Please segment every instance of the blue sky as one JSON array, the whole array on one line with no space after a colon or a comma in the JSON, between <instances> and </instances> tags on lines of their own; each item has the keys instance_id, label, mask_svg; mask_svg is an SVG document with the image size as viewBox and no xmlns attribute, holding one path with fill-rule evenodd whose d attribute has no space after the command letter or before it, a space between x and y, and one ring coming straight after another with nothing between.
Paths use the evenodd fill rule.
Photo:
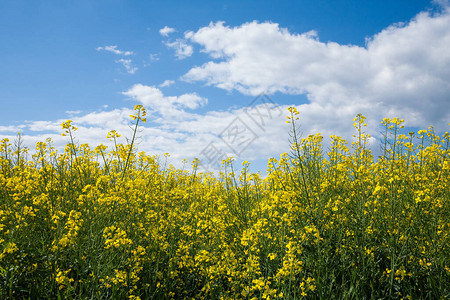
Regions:
<instances>
[{"instance_id":1,"label":"blue sky","mask_svg":"<svg viewBox=\"0 0 450 300\"><path fill-rule=\"evenodd\" d=\"M352 118L359 112L367 115L374 146L380 134L379 123L382 117L398 116L406 119L408 126L416 128L433 125L439 130L447 130L450 114L450 7L447 1L234 1L224 2L202 1L0 1L0 138L9 137L12 141L16 132L21 131L31 149L36 141L51 137L59 147L67 141L60 135L59 123L70 118L79 126L78 139L94 146L106 142L106 133L114 128L124 135L131 135L127 126L129 111L136 104L144 104L150 111L149 121L141 133L139 149L154 154L170 153L175 164L184 158L209 160L206 150L255 161L256 169L263 170L266 160L288 150L288 129L284 121L287 106L296 104L301 114L303 135L322 132L326 141L329 134L338 134L350 139L352 134ZM248 132L239 145L229 135L234 129ZM250 105L257 95L267 94ZM265 115L261 124L255 119Z\"/></svg>"}]
</instances>

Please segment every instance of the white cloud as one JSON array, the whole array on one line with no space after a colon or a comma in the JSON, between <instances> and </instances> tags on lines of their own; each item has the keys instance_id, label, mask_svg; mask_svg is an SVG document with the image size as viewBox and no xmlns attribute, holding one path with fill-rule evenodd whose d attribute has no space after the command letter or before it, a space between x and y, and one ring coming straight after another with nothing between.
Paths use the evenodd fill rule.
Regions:
<instances>
[{"instance_id":1,"label":"white cloud","mask_svg":"<svg viewBox=\"0 0 450 300\"><path fill-rule=\"evenodd\" d=\"M161 155L167 152L171 154L171 162L179 166L182 159L192 160L196 157L201 159L206 166L211 155L210 146L228 156L232 156L251 161L258 159L266 161L270 157L277 157L282 153L289 150L288 140L289 125L285 123L286 106L278 107L272 104L258 102L254 103L249 107L230 109L226 111L210 111L204 114L185 109L198 107L207 103L205 99L195 94L184 94L177 96L166 96L156 87L141 85L134 85L124 94L145 106L149 112L147 121L139 131L138 136L138 149L150 155L156 154ZM129 108L119 108L111 110L102 110L71 117L73 124L79 128L74 134L77 143L88 143L92 148L101 143L113 146L105 137L110 130L117 130L122 136L119 142L124 142L132 136L129 114L133 114L133 110ZM61 123L64 119L53 121L39 121L27 122L24 126L25 131L35 131L30 135L24 135L26 144L32 149L37 141L43 141L48 137L52 138L55 146L62 150L68 141L67 137L61 137ZM312 118L322 112L313 110L307 114ZM0 139L6 137L14 140L14 133L9 136L0 135ZM351 120L346 120L345 124L352 124ZM326 136L328 132L322 132Z\"/></svg>"},{"instance_id":2,"label":"white cloud","mask_svg":"<svg viewBox=\"0 0 450 300\"><path fill-rule=\"evenodd\" d=\"M97 47L96 50L99 51L107 51L116 54L116 55L129 56L135 54L131 51L124 51L117 49L117 46L115 45L109 45L111 46Z\"/></svg>"},{"instance_id":3,"label":"white cloud","mask_svg":"<svg viewBox=\"0 0 450 300\"><path fill-rule=\"evenodd\" d=\"M151 110L149 119L152 125L152 132L145 131L141 134L145 137L140 146L145 147L151 147L151 151L160 153L169 152L174 159L179 161L184 158L192 159L196 157L205 160L207 156L201 153L210 143L226 155L235 156L239 155L244 159L267 158L271 156L277 156L288 149L288 128L285 123L285 107L274 107L274 104L269 105L261 103L257 103L248 108L239 108L227 111L210 111L205 114L201 114L184 110L185 108L194 109L206 104L207 100L195 94L184 94L177 96L165 96L157 87L136 84L123 94L141 103ZM250 138L255 138L246 146L233 138L225 138L228 131L233 133L246 131ZM224 138L219 138L222 132Z\"/></svg>"},{"instance_id":4,"label":"white cloud","mask_svg":"<svg viewBox=\"0 0 450 300\"><path fill-rule=\"evenodd\" d=\"M24 125L21 125L17 126L0 126L0 132L12 132L16 133L21 131L24 127Z\"/></svg>"},{"instance_id":5,"label":"white cloud","mask_svg":"<svg viewBox=\"0 0 450 300\"><path fill-rule=\"evenodd\" d=\"M96 50L99 51L106 51L111 52L117 55L124 56L129 56L135 54L131 51L124 51L117 49L117 45L113 45L111 46L97 47ZM114 61L124 66L128 74L133 74L139 69L135 66L133 66L133 63L131 59L127 59L121 58L117 60Z\"/></svg>"},{"instance_id":6,"label":"white cloud","mask_svg":"<svg viewBox=\"0 0 450 300\"><path fill-rule=\"evenodd\" d=\"M246 124L240 127L249 129L256 137L240 156L244 159L250 159L260 157L266 158L270 155L285 151L287 146L287 133L283 118L278 111L265 120L263 128L250 117L249 112L253 112L253 118L258 119L254 113L256 108L265 109L262 105L255 106L248 111L242 108L228 111L211 111L204 115L192 112L183 111L183 108L193 108L206 103L206 99L200 97L195 94L185 94L178 96L165 96L157 88L141 85L134 85L126 94L150 109L148 120L139 131L138 138L139 151L144 151L149 155L169 152L174 163L179 164L185 158L191 160L197 157L205 161L206 157L201 151L211 143L218 149L228 155L236 156L229 144L233 144L228 135L223 140L218 136L221 132L225 132L237 117ZM130 120L129 115L133 113L133 109L121 108L107 111L103 110L72 117L73 123L79 129L73 134L77 143L88 143L92 148L101 143L112 147L112 143L105 138L109 130L117 130L122 136L119 142L125 142L125 137L131 138L132 133L129 128ZM54 144L61 152L69 138L61 136L61 124L64 120L60 119L55 121L30 121L22 126L25 130L33 131L32 135L24 135L25 145L34 150L34 144L39 141L43 141L48 137L52 138ZM158 117L169 107L179 113L173 113ZM0 135L0 138L9 137L12 142L16 136L14 131L9 135ZM278 143L267 143L277 139Z\"/></svg>"},{"instance_id":7,"label":"white cloud","mask_svg":"<svg viewBox=\"0 0 450 300\"><path fill-rule=\"evenodd\" d=\"M166 42L165 44L167 47L175 49L175 56L179 59L183 59L187 57L190 57L193 53L193 48L190 44L189 46L184 39L176 39L175 41L171 42Z\"/></svg>"},{"instance_id":8,"label":"white cloud","mask_svg":"<svg viewBox=\"0 0 450 300\"><path fill-rule=\"evenodd\" d=\"M158 61L159 59L158 54L149 54L149 57L150 61Z\"/></svg>"},{"instance_id":9,"label":"white cloud","mask_svg":"<svg viewBox=\"0 0 450 300\"><path fill-rule=\"evenodd\" d=\"M194 93L183 94L179 96L164 96L161 90L153 86L148 86L140 84L136 84L123 94L137 101L166 117L169 116L179 116L184 114L184 108L195 109L206 104L207 104L207 99L201 97Z\"/></svg>"},{"instance_id":10,"label":"white cloud","mask_svg":"<svg viewBox=\"0 0 450 300\"><path fill-rule=\"evenodd\" d=\"M202 51L210 55L212 60L200 66L191 69L181 78L187 81L201 81L228 91L237 90L245 94L254 95L264 92L269 93L306 94L309 102L299 106L303 121L308 127L323 131L332 128L345 135L352 131L351 126L344 126L359 112L366 114L369 120L378 121L383 117L399 116L405 118L410 126L427 126L432 124L441 129L447 124L450 117L450 22L450 13L448 8L443 8L443 12L434 14L423 12L407 23L393 25L367 40L366 46L342 45L332 42L321 42L314 31L301 34L292 33L276 24L267 22L263 23L253 22L234 27L225 26L223 22L213 23L194 32L186 32L185 38L203 47Z\"/></svg>"},{"instance_id":11,"label":"white cloud","mask_svg":"<svg viewBox=\"0 0 450 300\"><path fill-rule=\"evenodd\" d=\"M37 132L44 131L57 131L61 128L60 125L62 121L61 122L47 121L28 121L27 124L27 129Z\"/></svg>"},{"instance_id":12,"label":"white cloud","mask_svg":"<svg viewBox=\"0 0 450 300\"><path fill-rule=\"evenodd\" d=\"M126 126L128 117L132 113L132 109L123 108L121 109L115 109L108 111L101 111L88 113L84 115L74 118L73 121L78 124L86 126L94 126L99 127L103 129L118 129L118 127Z\"/></svg>"},{"instance_id":13,"label":"white cloud","mask_svg":"<svg viewBox=\"0 0 450 300\"><path fill-rule=\"evenodd\" d=\"M165 27L159 30L159 33L163 36L167 37L170 34L176 31L175 30L174 28L167 27L169 26L165 26Z\"/></svg>"},{"instance_id":14,"label":"white cloud","mask_svg":"<svg viewBox=\"0 0 450 300\"><path fill-rule=\"evenodd\" d=\"M115 62L123 65L128 73L130 74L134 74L138 69L137 67L132 65L132 60L130 59L122 59L124 58L115 61Z\"/></svg>"},{"instance_id":15,"label":"white cloud","mask_svg":"<svg viewBox=\"0 0 450 300\"><path fill-rule=\"evenodd\" d=\"M68 110L66 111L65 112L65 113L70 115L79 114L83 111L79 110Z\"/></svg>"},{"instance_id":16,"label":"white cloud","mask_svg":"<svg viewBox=\"0 0 450 300\"><path fill-rule=\"evenodd\" d=\"M159 85L159 87L167 87L172 85L176 82L173 80L165 80L164 82Z\"/></svg>"},{"instance_id":17,"label":"white cloud","mask_svg":"<svg viewBox=\"0 0 450 300\"><path fill-rule=\"evenodd\" d=\"M133 113L133 110L128 108L122 108L109 111L102 111L89 113L77 116L72 116L73 124L79 128L74 132L75 142L80 143L88 143L92 148L102 143L106 145L112 146L111 142L106 139L107 133L111 130L116 130L125 136L120 138L120 142L125 142L125 137L130 135L129 121L130 121L129 115ZM35 143L44 141L48 138L51 138L55 147L62 151L64 150L64 145L69 142L68 137L61 136L61 123L66 119L60 119L52 121L45 121L41 120L35 121L26 121L24 124L19 126L21 132L25 132L24 137L24 144L30 149L34 149ZM17 137L14 135L5 135L1 134L0 139L6 137L12 141Z\"/></svg>"}]
</instances>

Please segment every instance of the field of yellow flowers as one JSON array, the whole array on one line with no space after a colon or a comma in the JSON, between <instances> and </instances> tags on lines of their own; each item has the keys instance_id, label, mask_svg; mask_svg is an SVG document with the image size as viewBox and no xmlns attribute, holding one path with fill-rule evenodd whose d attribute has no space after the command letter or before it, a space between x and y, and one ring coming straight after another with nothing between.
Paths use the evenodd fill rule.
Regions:
<instances>
[{"instance_id":1,"label":"field of yellow flowers","mask_svg":"<svg viewBox=\"0 0 450 300\"><path fill-rule=\"evenodd\" d=\"M249 172L247 161L237 173L231 159L224 161L223 171L217 176L199 172L197 159L188 170L165 166L158 157L136 151L135 136L126 144L116 144L110 151L103 144L92 149L88 144L74 144L75 126L69 121L62 123L63 133L69 139L64 152L58 154L50 140L38 143L31 159L25 160L27 149L21 148L20 134L15 144L4 138L0 144L0 299L11 299L293 299L310 298L331 299L354 298L433 299L450 297L450 136L448 132L439 137L432 128L402 135L403 119L383 119L385 131L380 158L374 158L367 146L370 136L364 132L365 117L359 114L355 119L355 139L349 144L338 136L331 136L331 146L325 153L320 134L300 138L297 127L298 113L295 108L290 108L287 122L291 123L291 149L278 159L269 159L266 178ZM133 116L135 132L145 119L145 109L138 105ZM112 130L107 137L115 143L119 134Z\"/></svg>"}]
</instances>

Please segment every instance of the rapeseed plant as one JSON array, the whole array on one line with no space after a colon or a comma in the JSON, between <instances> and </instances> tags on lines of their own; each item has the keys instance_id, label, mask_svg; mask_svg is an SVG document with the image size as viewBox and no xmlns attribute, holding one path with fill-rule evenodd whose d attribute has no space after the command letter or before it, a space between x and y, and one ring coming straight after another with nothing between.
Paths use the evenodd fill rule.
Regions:
<instances>
[{"instance_id":1,"label":"rapeseed plant","mask_svg":"<svg viewBox=\"0 0 450 300\"><path fill-rule=\"evenodd\" d=\"M28 298L193 299L407 298L449 298L450 291L450 134L438 136L432 127L407 134L402 133L404 120L383 118L384 133L381 156L375 159L368 146L371 136L365 133L366 117L357 114L354 123L356 132L352 142L332 134L330 149L325 152L322 146L322 134L300 137L298 124L301 114L292 106L286 122L291 125L291 148L277 158L269 158L266 178L249 172L249 162L244 162L240 171L236 170L231 158L223 162L223 171L216 177L209 173L199 172L199 160L193 160L191 169L179 169L167 164L167 157L150 156L136 150L139 128L146 120L146 110L141 106L136 106L132 115L133 134L126 144L119 144L120 134L112 129L106 137L114 143L110 150L103 143L93 148L86 144L79 144L75 134L77 129L71 120L62 123L63 134L70 139L63 152L58 154L50 139L36 144L36 150L29 161L20 133L13 143L5 138L0 143L0 299Z\"/></svg>"}]
</instances>

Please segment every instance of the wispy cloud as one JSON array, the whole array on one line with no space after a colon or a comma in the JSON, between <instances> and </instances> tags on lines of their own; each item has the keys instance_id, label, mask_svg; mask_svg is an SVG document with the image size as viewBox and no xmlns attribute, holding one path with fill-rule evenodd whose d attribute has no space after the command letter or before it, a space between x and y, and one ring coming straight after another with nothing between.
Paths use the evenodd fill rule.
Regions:
<instances>
[{"instance_id":1,"label":"wispy cloud","mask_svg":"<svg viewBox=\"0 0 450 300\"><path fill-rule=\"evenodd\" d=\"M79 110L68 110L66 111L65 112L65 113L71 115L79 114L83 111Z\"/></svg>"},{"instance_id":2,"label":"wispy cloud","mask_svg":"<svg viewBox=\"0 0 450 300\"><path fill-rule=\"evenodd\" d=\"M150 61L158 61L159 59L159 55L157 54L149 54L149 57Z\"/></svg>"},{"instance_id":3,"label":"wispy cloud","mask_svg":"<svg viewBox=\"0 0 450 300\"><path fill-rule=\"evenodd\" d=\"M175 29L167 26L165 26L165 27L159 30L159 33L163 36L167 37L170 34L176 31Z\"/></svg>"},{"instance_id":4,"label":"wispy cloud","mask_svg":"<svg viewBox=\"0 0 450 300\"><path fill-rule=\"evenodd\" d=\"M115 62L123 65L128 73L130 74L134 74L138 69L138 68L132 65L132 60L130 59L122 59L124 58L115 61Z\"/></svg>"},{"instance_id":5,"label":"wispy cloud","mask_svg":"<svg viewBox=\"0 0 450 300\"><path fill-rule=\"evenodd\" d=\"M165 80L164 82L157 86L160 87L167 87L174 84L176 82L173 80Z\"/></svg>"},{"instance_id":6,"label":"wispy cloud","mask_svg":"<svg viewBox=\"0 0 450 300\"><path fill-rule=\"evenodd\" d=\"M121 56L129 56L135 54L131 51L124 51L117 49L117 45L113 45L111 46L97 47L96 50L99 51L107 51L115 54ZM119 64L120 64L126 69L127 73L131 74L135 74L135 72L139 69L135 66L133 66L133 61L130 59L121 58L114 61Z\"/></svg>"},{"instance_id":7,"label":"wispy cloud","mask_svg":"<svg viewBox=\"0 0 450 300\"><path fill-rule=\"evenodd\" d=\"M193 54L193 48L192 46L187 44L186 40L182 39L176 39L175 41L171 42L166 42L165 45L170 48L173 48L175 51L175 56L179 59L183 59L189 57Z\"/></svg>"},{"instance_id":8,"label":"wispy cloud","mask_svg":"<svg viewBox=\"0 0 450 300\"><path fill-rule=\"evenodd\" d=\"M25 126L26 125L21 125L17 126L0 126L0 132L11 132L16 133L22 130Z\"/></svg>"},{"instance_id":9,"label":"wispy cloud","mask_svg":"<svg viewBox=\"0 0 450 300\"><path fill-rule=\"evenodd\" d=\"M148 62L144 63L144 67L148 67L152 65L153 62L158 61L159 61L159 54L151 54L153 53L149 54L148 59L149 57Z\"/></svg>"},{"instance_id":10,"label":"wispy cloud","mask_svg":"<svg viewBox=\"0 0 450 300\"><path fill-rule=\"evenodd\" d=\"M117 55L128 56L135 54L131 51L124 51L117 49L117 46L115 45L110 45L112 46L97 47L96 50L99 51L105 51L113 53Z\"/></svg>"}]
</instances>

